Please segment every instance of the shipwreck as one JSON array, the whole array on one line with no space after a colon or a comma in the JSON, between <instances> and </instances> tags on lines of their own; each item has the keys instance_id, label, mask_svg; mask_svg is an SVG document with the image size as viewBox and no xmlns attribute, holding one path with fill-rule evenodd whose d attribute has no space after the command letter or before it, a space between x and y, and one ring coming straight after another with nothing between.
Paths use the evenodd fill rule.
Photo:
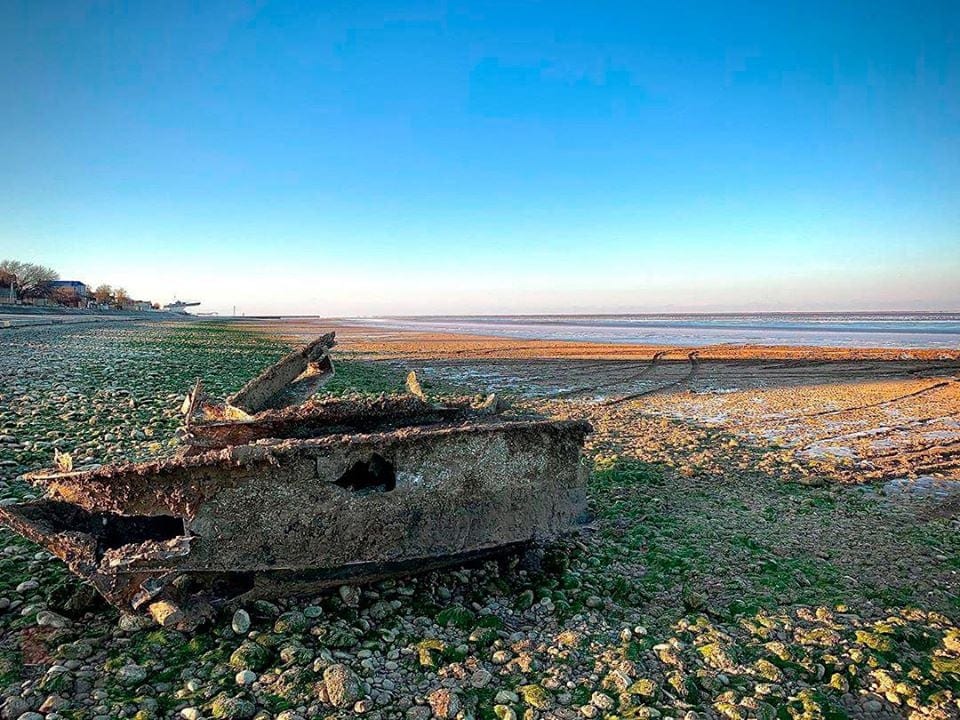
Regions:
<instances>
[{"instance_id":1,"label":"shipwreck","mask_svg":"<svg viewBox=\"0 0 960 720\"><path fill-rule=\"evenodd\" d=\"M168 459L73 470L69 465L24 476L45 491L41 499L0 508L0 521L49 549L122 611L148 612L162 625L189 629L209 618L224 604L261 597L301 595L345 583L360 583L462 563L546 541L577 528L586 511L585 472L580 451L591 426L583 421L559 421L502 411L496 398L428 400L411 374L406 395L312 397L333 374L331 332L281 360L224 401L207 398L199 381L184 402L180 452Z\"/></svg>"}]
</instances>

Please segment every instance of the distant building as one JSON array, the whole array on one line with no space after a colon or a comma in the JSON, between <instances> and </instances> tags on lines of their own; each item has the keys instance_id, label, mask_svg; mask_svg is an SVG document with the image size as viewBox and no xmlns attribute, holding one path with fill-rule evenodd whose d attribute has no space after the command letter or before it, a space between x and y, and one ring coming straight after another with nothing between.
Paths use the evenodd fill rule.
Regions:
<instances>
[{"instance_id":1,"label":"distant building","mask_svg":"<svg viewBox=\"0 0 960 720\"><path fill-rule=\"evenodd\" d=\"M182 314L187 314L185 308L190 307L197 306L201 304L200 302L193 302L175 301L164 306L164 309L171 312Z\"/></svg>"},{"instance_id":2,"label":"distant building","mask_svg":"<svg viewBox=\"0 0 960 720\"><path fill-rule=\"evenodd\" d=\"M87 285L81 281L73 280L54 280L45 284L46 288L51 292L61 289L74 292L80 300L86 300L90 295L90 291Z\"/></svg>"},{"instance_id":3,"label":"distant building","mask_svg":"<svg viewBox=\"0 0 960 720\"><path fill-rule=\"evenodd\" d=\"M44 303L36 302L31 303L37 305L57 305L65 307L85 307L88 303L90 296L89 288L83 282L72 280L55 280L44 283L39 289L37 300L49 301Z\"/></svg>"}]
</instances>

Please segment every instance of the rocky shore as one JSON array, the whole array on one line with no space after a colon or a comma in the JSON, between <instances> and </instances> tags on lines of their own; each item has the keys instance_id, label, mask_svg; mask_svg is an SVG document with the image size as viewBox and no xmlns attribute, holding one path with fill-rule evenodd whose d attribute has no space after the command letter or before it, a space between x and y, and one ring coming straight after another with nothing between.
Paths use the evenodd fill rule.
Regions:
<instances>
[{"instance_id":1,"label":"rocky shore","mask_svg":"<svg viewBox=\"0 0 960 720\"><path fill-rule=\"evenodd\" d=\"M747 442L733 434L625 406L614 411L530 397L523 399L555 413L587 413L598 428L590 443L596 467L588 487L594 520L586 532L532 557L518 557L310 598L284 598L225 609L214 624L190 636L117 615L51 556L6 530L0 530L0 719L27 720L98 718L263 718L366 717L379 719L518 718L953 718L960 715L960 543L956 513L890 503L875 491L833 483L830 474L775 447ZM20 328L0 333L0 501L26 498L34 491L16 478L21 472L50 464L55 449L72 453L76 466L172 454L183 394L200 375L214 395L235 391L251 373L282 356L289 347L279 339L213 323L123 325ZM332 392L384 392L401 387L403 364L348 359L341 362Z\"/></svg>"}]
</instances>

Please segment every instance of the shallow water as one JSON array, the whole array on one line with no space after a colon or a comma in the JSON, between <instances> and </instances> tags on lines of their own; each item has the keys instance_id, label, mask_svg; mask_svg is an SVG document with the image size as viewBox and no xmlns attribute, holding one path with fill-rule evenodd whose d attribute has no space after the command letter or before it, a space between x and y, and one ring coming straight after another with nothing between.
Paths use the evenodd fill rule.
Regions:
<instances>
[{"instance_id":1,"label":"shallow water","mask_svg":"<svg viewBox=\"0 0 960 720\"><path fill-rule=\"evenodd\" d=\"M517 338L676 346L695 346L729 344L924 349L960 349L960 313L759 313L755 314L642 315L458 316L358 318L354 322L378 327L434 332L448 332Z\"/></svg>"},{"instance_id":2,"label":"shallow water","mask_svg":"<svg viewBox=\"0 0 960 720\"><path fill-rule=\"evenodd\" d=\"M913 479L906 478L890 480L883 485L884 494L890 497L902 497L906 499L915 498L926 498L931 497L941 500L953 497L960 496L960 481L923 475Z\"/></svg>"}]
</instances>

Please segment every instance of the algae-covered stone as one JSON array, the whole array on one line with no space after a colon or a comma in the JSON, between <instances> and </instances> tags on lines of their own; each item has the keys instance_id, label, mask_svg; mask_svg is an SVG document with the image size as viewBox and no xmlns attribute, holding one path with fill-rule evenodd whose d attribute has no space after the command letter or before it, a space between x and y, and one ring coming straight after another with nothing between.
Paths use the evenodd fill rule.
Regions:
<instances>
[{"instance_id":1,"label":"algae-covered stone","mask_svg":"<svg viewBox=\"0 0 960 720\"><path fill-rule=\"evenodd\" d=\"M89 643L82 641L77 641L59 646L58 650L58 654L65 659L73 659L77 660L86 658L93 654L93 648Z\"/></svg>"},{"instance_id":2,"label":"algae-covered stone","mask_svg":"<svg viewBox=\"0 0 960 720\"><path fill-rule=\"evenodd\" d=\"M708 665L719 670L729 669L733 667L733 663L726 651L719 643L709 643L698 648L698 651Z\"/></svg>"},{"instance_id":3,"label":"algae-covered stone","mask_svg":"<svg viewBox=\"0 0 960 720\"><path fill-rule=\"evenodd\" d=\"M324 683L330 703L336 707L342 708L350 706L360 698L360 681L354 672L344 664L335 664L326 668L323 673Z\"/></svg>"},{"instance_id":4,"label":"algae-covered stone","mask_svg":"<svg viewBox=\"0 0 960 720\"><path fill-rule=\"evenodd\" d=\"M855 634L857 642L858 642L878 652L892 652L895 647L894 641L890 638L880 634L861 630L857 630Z\"/></svg>"},{"instance_id":5,"label":"algae-covered stone","mask_svg":"<svg viewBox=\"0 0 960 720\"><path fill-rule=\"evenodd\" d=\"M261 644L248 641L244 641L231 655L229 661L230 666L236 670L251 670L257 672L261 671L268 667L271 661L271 652Z\"/></svg>"},{"instance_id":6,"label":"algae-covered stone","mask_svg":"<svg viewBox=\"0 0 960 720\"><path fill-rule=\"evenodd\" d=\"M346 606L355 608L359 605L361 594L360 590L358 587L350 585L342 585L338 591L341 599Z\"/></svg>"},{"instance_id":7,"label":"algae-covered stone","mask_svg":"<svg viewBox=\"0 0 960 720\"><path fill-rule=\"evenodd\" d=\"M339 625L335 625L328 628L319 636L324 645L331 648L349 648L354 647L360 643L355 634L348 628Z\"/></svg>"},{"instance_id":8,"label":"algae-covered stone","mask_svg":"<svg viewBox=\"0 0 960 720\"><path fill-rule=\"evenodd\" d=\"M783 678L783 673L776 665L765 659L761 659L757 661L755 666L757 671L758 676L771 682L780 682Z\"/></svg>"},{"instance_id":9,"label":"algae-covered stone","mask_svg":"<svg viewBox=\"0 0 960 720\"><path fill-rule=\"evenodd\" d=\"M297 664L304 665L313 661L314 652L308 648L301 645L293 644L284 645L280 650L280 659L285 664Z\"/></svg>"},{"instance_id":10,"label":"algae-covered stone","mask_svg":"<svg viewBox=\"0 0 960 720\"><path fill-rule=\"evenodd\" d=\"M552 699L549 693L542 686L535 684L529 684L518 687L518 692L520 696L526 704L536 709L543 710L549 709L552 705Z\"/></svg>"},{"instance_id":11,"label":"algae-covered stone","mask_svg":"<svg viewBox=\"0 0 960 720\"><path fill-rule=\"evenodd\" d=\"M472 642L482 647L487 647L494 643L498 637L498 633L496 629L489 627L478 627L472 631L468 639Z\"/></svg>"},{"instance_id":12,"label":"algae-covered stone","mask_svg":"<svg viewBox=\"0 0 960 720\"><path fill-rule=\"evenodd\" d=\"M780 641L772 641L764 644L764 647L775 656L784 661L788 661L792 659L792 654L790 648L784 643Z\"/></svg>"},{"instance_id":13,"label":"algae-covered stone","mask_svg":"<svg viewBox=\"0 0 960 720\"><path fill-rule=\"evenodd\" d=\"M635 682L628 688L627 692L633 695L638 695L644 697L652 697L655 695L657 688L656 683L652 680L648 678L641 678Z\"/></svg>"},{"instance_id":14,"label":"algae-covered stone","mask_svg":"<svg viewBox=\"0 0 960 720\"><path fill-rule=\"evenodd\" d=\"M577 648L583 640L582 634L572 630L566 630L557 635L557 643L562 647L573 648Z\"/></svg>"},{"instance_id":15,"label":"algae-covered stone","mask_svg":"<svg viewBox=\"0 0 960 720\"><path fill-rule=\"evenodd\" d=\"M438 625L443 626L453 626L464 630L471 628L474 624L476 617L474 613L461 605L453 605L442 610L438 613L435 619Z\"/></svg>"},{"instance_id":16,"label":"algae-covered stone","mask_svg":"<svg viewBox=\"0 0 960 720\"><path fill-rule=\"evenodd\" d=\"M281 634L302 633L307 629L308 623L303 613L296 611L289 611L280 615L275 622L274 627L274 632Z\"/></svg>"},{"instance_id":17,"label":"algae-covered stone","mask_svg":"<svg viewBox=\"0 0 960 720\"><path fill-rule=\"evenodd\" d=\"M594 692L591 696L591 705L596 708L603 711L608 711L613 709L615 705L615 701L607 694L600 692Z\"/></svg>"},{"instance_id":18,"label":"algae-covered stone","mask_svg":"<svg viewBox=\"0 0 960 720\"><path fill-rule=\"evenodd\" d=\"M944 647L951 652L960 654L960 629L956 628L953 628L946 631L943 638Z\"/></svg>"},{"instance_id":19,"label":"algae-covered stone","mask_svg":"<svg viewBox=\"0 0 960 720\"><path fill-rule=\"evenodd\" d=\"M842 693L845 693L849 691L849 682L844 675L837 673L833 673L829 680L829 686Z\"/></svg>"},{"instance_id":20,"label":"algae-covered stone","mask_svg":"<svg viewBox=\"0 0 960 720\"><path fill-rule=\"evenodd\" d=\"M256 706L251 702L245 699L237 697L232 697L222 694L215 698L211 705L210 712L214 718L226 720L250 720L256 713Z\"/></svg>"},{"instance_id":21,"label":"algae-covered stone","mask_svg":"<svg viewBox=\"0 0 960 720\"><path fill-rule=\"evenodd\" d=\"M432 667L436 665L436 658L440 653L446 649L446 645L442 641L435 639L429 638L418 643L417 647L418 659L421 666L426 667Z\"/></svg>"},{"instance_id":22,"label":"algae-covered stone","mask_svg":"<svg viewBox=\"0 0 960 720\"><path fill-rule=\"evenodd\" d=\"M798 630L796 633L797 640L802 645L818 645L826 647L832 647L841 641L840 635L836 632L828 628L822 627L818 627L804 630Z\"/></svg>"},{"instance_id":23,"label":"algae-covered stone","mask_svg":"<svg viewBox=\"0 0 960 720\"><path fill-rule=\"evenodd\" d=\"M777 716L777 710L773 705L762 701L757 703L757 706L755 712L758 720L776 720Z\"/></svg>"},{"instance_id":24,"label":"algae-covered stone","mask_svg":"<svg viewBox=\"0 0 960 720\"><path fill-rule=\"evenodd\" d=\"M42 610L37 614L36 619L37 625L56 629L62 629L71 625L71 621L67 618L63 616L48 610Z\"/></svg>"},{"instance_id":25,"label":"algae-covered stone","mask_svg":"<svg viewBox=\"0 0 960 720\"><path fill-rule=\"evenodd\" d=\"M147 672L145 668L135 664L130 664L122 667L117 671L117 676L120 682L125 686L132 687L143 683L147 677Z\"/></svg>"},{"instance_id":26,"label":"algae-covered stone","mask_svg":"<svg viewBox=\"0 0 960 720\"><path fill-rule=\"evenodd\" d=\"M960 676L960 658L954 657L934 657L932 661L932 666L933 670L939 673L948 673Z\"/></svg>"}]
</instances>

